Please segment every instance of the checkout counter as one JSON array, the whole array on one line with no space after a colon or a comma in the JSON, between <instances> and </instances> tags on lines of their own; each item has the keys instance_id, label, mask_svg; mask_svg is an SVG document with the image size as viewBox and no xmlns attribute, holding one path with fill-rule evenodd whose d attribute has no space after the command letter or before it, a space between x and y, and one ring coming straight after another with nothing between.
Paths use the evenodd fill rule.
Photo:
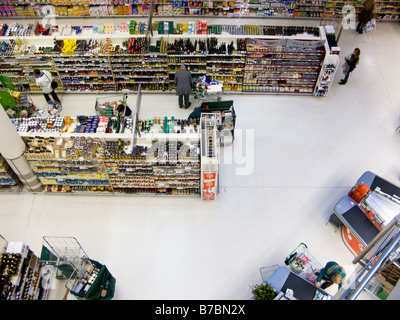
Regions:
<instances>
[{"instance_id":1,"label":"checkout counter","mask_svg":"<svg viewBox=\"0 0 400 320\"><path fill-rule=\"evenodd\" d=\"M342 225L342 237L345 243L354 254L358 255L375 237L400 211L400 188L369 171L367 171L358 179L353 189L336 204L334 208L334 214L340 221ZM350 195L353 190L363 183L369 190L359 202L355 201Z\"/></svg>"},{"instance_id":2,"label":"checkout counter","mask_svg":"<svg viewBox=\"0 0 400 320\"><path fill-rule=\"evenodd\" d=\"M278 299L290 299L286 293L289 288L293 293L293 298L299 300L331 300L332 298L329 294L322 289L317 287L311 282L302 277L291 270L287 267L281 265L266 281L278 292L284 293L278 296ZM321 294L317 297L318 292Z\"/></svg>"}]
</instances>

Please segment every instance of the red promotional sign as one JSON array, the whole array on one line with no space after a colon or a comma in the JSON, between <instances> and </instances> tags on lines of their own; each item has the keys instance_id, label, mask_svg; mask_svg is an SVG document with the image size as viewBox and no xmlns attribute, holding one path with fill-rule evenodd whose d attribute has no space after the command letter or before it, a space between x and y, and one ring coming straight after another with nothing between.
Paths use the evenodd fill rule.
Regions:
<instances>
[{"instance_id":1,"label":"red promotional sign","mask_svg":"<svg viewBox=\"0 0 400 320\"><path fill-rule=\"evenodd\" d=\"M213 200L215 197L215 189L214 191L216 184L216 172L204 172L203 175L203 199L208 200Z\"/></svg>"},{"instance_id":2,"label":"red promotional sign","mask_svg":"<svg viewBox=\"0 0 400 320\"><path fill-rule=\"evenodd\" d=\"M205 180L215 179L216 177L216 173L214 172L210 172L212 173L204 173L203 177L204 177Z\"/></svg>"},{"instance_id":3,"label":"red promotional sign","mask_svg":"<svg viewBox=\"0 0 400 320\"><path fill-rule=\"evenodd\" d=\"M342 231L343 237L348 246L353 250L356 255L358 255L363 249L364 251L364 247L355 237L345 225L344 225L342 229Z\"/></svg>"}]
</instances>

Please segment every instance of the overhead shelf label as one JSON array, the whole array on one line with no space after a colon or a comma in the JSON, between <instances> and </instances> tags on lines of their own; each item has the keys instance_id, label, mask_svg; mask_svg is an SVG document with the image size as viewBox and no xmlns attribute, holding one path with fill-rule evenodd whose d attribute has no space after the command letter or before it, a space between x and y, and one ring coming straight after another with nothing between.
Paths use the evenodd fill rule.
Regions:
<instances>
[{"instance_id":1,"label":"overhead shelf label","mask_svg":"<svg viewBox=\"0 0 400 320\"><path fill-rule=\"evenodd\" d=\"M290 46L294 46L304 48L315 48L319 47L324 46L325 42L325 40L306 40L284 39L249 39L251 38L247 39L247 44L249 45L264 46L269 47Z\"/></svg>"}]
</instances>

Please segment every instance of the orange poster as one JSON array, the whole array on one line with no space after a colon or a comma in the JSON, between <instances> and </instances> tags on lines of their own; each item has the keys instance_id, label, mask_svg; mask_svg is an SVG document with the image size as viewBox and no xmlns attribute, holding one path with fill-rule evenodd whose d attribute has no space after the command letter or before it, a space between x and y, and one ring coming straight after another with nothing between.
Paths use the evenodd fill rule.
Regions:
<instances>
[{"instance_id":1,"label":"orange poster","mask_svg":"<svg viewBox=\"0 0 400 320\"><path fill-rule=\"evenodd\" d=\"M348 226L343 225L342 232L343 238L346 243L351 250L357 255L363 250L364 250L364 246L360 243L350 231L347 227Z\"/></svg>"},{"instance_id":2,"label":"orange poster","mask_svg":"<svg viewBox=\"0 0 400 320\"><path fill-rule=\"evenodd\" d=\"M203 185L203 189L207 189L214 188L215 186L215 180L212 180L208 181L204 181Z\"/></svg>"},{"instance_id":3,"label":"orange poster","mask_svg":"<svg viewBox=\"0 0 400 320\"><path fill-rule=\"evenodd\" d=\"M215 196L216 176L216 172L204 172L203 175L203 199L208 200L213 200Z\"/></svg>"},{"instance_id":4,"label":"orange poster","mask_svg":"<svg viewBox=\"0 0 400 320\"><path fill-rule=\"evenodd\" d=\"M203 176L205 180L215 179L216 178L216 174L215 172L209 173L205 172Z\"/></svg>"},{"instance_id":5,"label":"orange poster","mask_svg":"<svg viewBox=\"0 0 400 320\"><path fill-rule=\"evenodd\" d=\"M206 200L213 200L215 195L212 191L212 193L203 191L203 199Z\"/></svg>"}]
</instances>

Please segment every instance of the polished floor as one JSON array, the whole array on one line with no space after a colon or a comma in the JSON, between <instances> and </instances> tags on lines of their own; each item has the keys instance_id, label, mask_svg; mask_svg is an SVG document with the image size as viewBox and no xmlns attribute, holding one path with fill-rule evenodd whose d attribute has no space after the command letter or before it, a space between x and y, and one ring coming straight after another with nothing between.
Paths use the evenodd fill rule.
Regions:
<instances>
[{"instance_id":1,"label":"polished floor","mask_svg":"<svg viewBox=\"0 0 400 320\"><path fill-rule=\"evenodd\" d=\"M371 171L396 184L400 184L400 133L395 130L400 124L399 56L400 48L400 23L379 23L377 29L367 34L359 35L353 30L343 30L339 43L342 50L341 59L356 47L361 48L361 61L345 86L338 85L341 75L339 70L330 93L324 98L275 95L229 95L223 99L233 99L237 117L237 137L232 148L225 148L220 173L220 192L215 201L204 201L196 197L110 196L81 196L29 194L0 194L0 234L9 241L24 241L39 255L44 236L76 237L90 258L105 264L117 280L115 299L248 299L252 297L249 284L261 282L260 267L278 264L283 266L285 257L301 242L306 243L313 256L322 264L334 259L351 271L353 256L334 227L327 222L335 204L354 184L365 171ZM186 118L191 111L178 109L176 95L144 94L142 100L141 117L172 116ZM97 95L86 94L74 95L61 95L64 108L63 115L94 114L94 103ZM61 299L66 291L62 289L52 295L52 299ZM45 105L41 95L33 95L38 106ZM136 95L130 95L129 100L134 105Z\"/></svg>"}]
</instances>

